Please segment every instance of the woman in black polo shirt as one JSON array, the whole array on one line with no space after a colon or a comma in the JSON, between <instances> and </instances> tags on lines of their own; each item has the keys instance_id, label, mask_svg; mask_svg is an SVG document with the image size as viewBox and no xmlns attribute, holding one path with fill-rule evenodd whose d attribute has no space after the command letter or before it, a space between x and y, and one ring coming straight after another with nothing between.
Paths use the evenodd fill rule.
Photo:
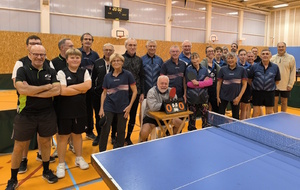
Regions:
<instances>
[{"instance_id":1,"label":"woman in black polo shirt","mask_svg":"<svg viewBox=\"0 0 300 190\"><path fill-rule=\"evenodd\" d=\"M99 114L101 118L106 116L106 123L101 130L100 140L99 147L99 151L105 151L107 146L107 142L111 124L115 115L117 118L118 123L117 126L117 140L113 147L116 148L124 146L125 131L127 119L130 112L132 106L137 94L137 90L135 81L133 75L128 71L122 68L124 62L124 58L121 54L115 53L110 56L111 67L112 66L114 70L110 72L104 77L104 81L102 86L103 90L101 97L101 106ZM132 97L129 103L129 87L132 91Z\"/></svg>"},{"instance_id":2,"label":"woman in black polo shirt","mask_svg":"<svg viewBox=\"0 0 300 190\"><path fill-rule=\"evenodd\" d=\"M228 66L225 66L221 68L218 76L217 89L217 101L219 108L219 113L221 114L225 114L225 110L229 102L230 102L232 110L232 117L238 119L239 119L239 103L244 93L247 86L247 75L246 71L243 67L237 66L237 58L235 54L231 53L227 54L227 62Z\"/></svg>"}]
</instances>

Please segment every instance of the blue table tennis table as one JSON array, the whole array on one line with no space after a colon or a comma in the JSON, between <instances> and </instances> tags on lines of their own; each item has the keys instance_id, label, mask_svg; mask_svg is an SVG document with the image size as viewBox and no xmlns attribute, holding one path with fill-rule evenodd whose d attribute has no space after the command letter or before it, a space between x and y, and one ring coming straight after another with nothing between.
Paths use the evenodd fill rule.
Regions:
<instances>
[{"instance_id":1,"label":"blue table tennis table","mask_svg":"<svg viewBox=\"0 0 300 190\"><path fill-rule=\"evenodd\" d=\"M95 154L91 156L92 164L103 179L110 189L155 190L161 189L165 190L172 189L186 189L233 190L237 189L246 190L257 190L261 189L268 190L287 190L300 189L300 157L294 155L262 144L215 126L204 129L185 133L147 142ZM246 120L247 123L260 126L265 128L289 135L296 139L300 137L300 117L295 115L284 113L278 113L270 115Z\"/></svg>"}]
</instances>

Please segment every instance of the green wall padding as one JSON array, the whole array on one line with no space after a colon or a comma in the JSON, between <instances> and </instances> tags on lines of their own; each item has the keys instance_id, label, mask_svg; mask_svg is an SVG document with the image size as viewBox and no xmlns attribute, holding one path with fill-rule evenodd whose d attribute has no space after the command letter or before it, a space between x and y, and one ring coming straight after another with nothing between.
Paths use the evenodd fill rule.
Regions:
<instances>
[{"instance_id":1,"label":"green wall padding","mask_svg":"<svg viewBox=\"0 0 300 190\"><path fill-rule=\"evenodd\" d=\"M12 110L10 110L0 111L0 153L9 153L13 151L14 142L11 138L13 129L13 121L16 114L17 114L16 109ZM36 149L37 147L36 135L31 141L29 149Z\"/></svg>"},{"instance_id":2,"label":"green wall padding","mask_svg":"<svg viewBox=\"0 0 300 190\"><path fill-rule=\"evenodd\" d=\"M13 83L11 77L12 74L0 74L0 89L2 90L6 89L4 90L9 89L14 89Z\"/></svg>"}]
</instances>

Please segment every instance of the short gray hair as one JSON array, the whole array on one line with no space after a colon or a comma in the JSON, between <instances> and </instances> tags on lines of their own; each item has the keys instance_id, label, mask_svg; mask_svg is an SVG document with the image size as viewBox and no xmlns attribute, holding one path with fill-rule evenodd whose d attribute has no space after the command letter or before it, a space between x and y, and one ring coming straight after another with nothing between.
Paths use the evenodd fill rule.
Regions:
<instances>
[{"instance_id":1,"label":"short gray hair","mask_svg":"<svg viewBox=\"0 0 300 190\"><path fill-rule=\"evenodd\" d=\"M160 75L157 80L158 83L161 79L167 79L168 83L169 81L169 77L166 75Z\"/></svg>"},{"instance_id":2,"label":"short gray hair","mask_svg":"<svg viewBox=\"0 0 300 190\"><path fill-rule=\"evenodd\" d=\"M136 42L137 43L136 39L134 38L128 38L125 42L125 48L127 45L128 41L132 40Z\"/></svg>"},{"instance_id":3,"label":"short gray hair","mask_svg":"<svg viewBox=\"0 0 300 190\"><path fill-rule=\"evenodd\" d=\"M156 46L157 44L155 40L149 40L146 42L146 46L147 46L151 43L154 43Z\"/></svg>"},{"instance_id":4,"label":"short gray hair","mask_svg":"<svg viewBox=\"0 0 300 190\"><path fill-rule=\"evenodd\" d=\"M226 57L226 59L229 57L237 59L237 55L235 53L231 52L229 52Z\"/></svg>"},{"instance_id":5,"label":"short gray hair","mask_svg":"<svg viewBox=\"0 0 300 190\"><path fill-rule=\"evenodd\" d=\"M114 47L111 43L107 43L103 45L103 49L108 46L112 47L114 51Z\"/></svg>"},{"instance_id":6,"label":"short gray hair","mask_svg":"<svg viewBox=\"0 0 300 190\"><path fill-rule=\"evenodd\" d=\"M192 43L188 40L184 40L182 43L182 47L184 43L189 43L192 47Z\"/></svg>"},{"instance_id":7,"label":"short gray hair","mask_svg":"<svg viewBox=\"0 0 300 190\"><path fill-rule=\"evenodd\" d=\"M72 40L69 38L65 38L61 39L58 43L58 48L60 49L61 46L64 45L67 40Z\"/></svg>"}]
</instances>

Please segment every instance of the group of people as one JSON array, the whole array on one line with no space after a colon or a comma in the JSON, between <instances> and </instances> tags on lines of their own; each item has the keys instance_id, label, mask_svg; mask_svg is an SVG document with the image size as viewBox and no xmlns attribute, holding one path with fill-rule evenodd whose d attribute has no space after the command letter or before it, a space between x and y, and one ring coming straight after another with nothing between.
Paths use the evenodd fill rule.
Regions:
<instances>
[{"instance_id":1,"label":"group of people","mask_svg":"<svg viewBox=\"0 0 300 190\"><path fill-rule=\"evenodd\" d=\"M156 120L149 115L147 111L156 111L163 110L163 101L168 100L171 87L176 88L176 98L182 98L193 113L189 119L188 130L196 130L196 117L201 116L203 128L209 126L207 119L208 110L224 114L228 103L231 102L232 116L237 119L244 119L250 117L250 101L252 100L254 117L261 114L261 106L266 106L266 113L272 113L274 104L280 94L282 111L286 111L287 99L295 81L296 66L294 57L286 53L286 46L284 42L278 43L278 53L271 58L271 52L267 49L262 50L260 59L256 46L250 52L243 49L238 50L238 44L232 43L230 53L227 47L206 47L206 56L202 61L198 53L192 53L192 43L187 40L182 43L182 53L179 46L175 45L170 47L170 59L164 62L156 53L157 43L153 39L146 42L147 53L143 57L136 56L137 42L134 38L128 38L125 42L126 51L123 55L115 52L113 44L108 43L104 44L102 58L91 48L94 40L93 36L89 33L84 33L80 38L82 47L75 50L73 43L68 37L59 41L58 46L60 55L51 61L46 59L46 51L42 44L41 39L37 36L30 36L26 41L28 55L16 62L12 77L13 81L18 93L18 113L14 121L14 129L12 137L15 142L11 163L11 178L8 182L7 189L14 189L18 186L17 174L27 172L27 156L29 143L37 131L39 149L37 160L43 161L43 178L50 183L54 183L65 176L65 156L68 142L73 147L76 155L75 165L83 169L88 169L90 165L82 158L82 133L86 132L86 137L93 140L92 146L99 146L99 151L106 151L109 134L111 129L111 142L114 148L132 144L131 137L136 121L136 117L139 104L146 100L145 116L142 120L140 135L141 141L146 141L152 129L158 126ZM56 133L59 164L55 175L49 168L49 163L56 160L50 156L51 139ZM176 117L172 122L176 132L183 121ZM93 132L94 128L93 115L95 112L97 137ZM241 104L241 113L239 108Z\"/></svg>"}]
</instances>

